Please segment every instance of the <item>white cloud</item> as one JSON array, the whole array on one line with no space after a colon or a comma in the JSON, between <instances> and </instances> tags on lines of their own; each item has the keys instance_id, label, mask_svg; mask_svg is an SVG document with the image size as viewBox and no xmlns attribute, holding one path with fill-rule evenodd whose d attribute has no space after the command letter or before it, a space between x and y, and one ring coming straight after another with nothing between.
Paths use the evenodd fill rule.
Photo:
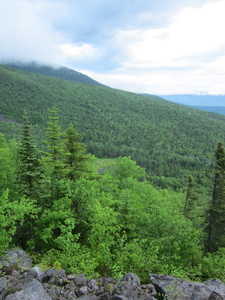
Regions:
<instances>
[{"instance_id":1,"label":"white cloud","mask_svg":"<svg viewBox=\"0 0 225 300\"><path fill-rule=\"evenodd\" d=\"M52 25L51 18L53 14L49 14L48 19L43 12L47 13L51 9L46 3L42 2L34 3L36 2L8 0L9 1L1 3L0 18L0 36L1 40L0 55L0 59L13 59L36 60L53 61L60 56L59 45L66 40L65 39L60 32L55 31ZM57 8L53 5L52 9Z\"/></svg>"},{"instance_id":2,"label":"white cloud","mask_svg":"<svg viewBox=\"0 0 225 300\"><path fill-rule=\"evenodd\" d=\"M154 28L143 30L118 30L116 34L116 43L121 44L126 50L126 56L123 56L122 68L118 69L117 74L109 75L99 76L100 81L104 83L136 92L146 92L159 94L174 93L198 93L202 92L217 93L225 93L225 86L224 88L225 76L224 70L225 64L225 40L224 36L225 20L224 16L225 6L225 0L220 1L214 1L199 8L187 7L175 15L170 25L164 28Z\"/></svg>"},{"instance_id":3,"label":"white cloud","mask_svg":"<svg viewBox=\"0 0 225 300\"><path fill-rule=\"evenodd\" d=\"M0 59L11 59L36 60L69 66L88 75L101 82L110 86L136 92L146 92L159 94L204 92L225 93L224 83L225 79L225 36L223 31L225 27L225 0L174 0L172 6L169 0L150 1L131 0L133 5L129 6L130 0L123 1L119 7L119 0L110 1L97 0L93 3L89 0L82 1L68 0L0 0L1 5L0 14Z\"/></svg>"},{"instance_id":4,"label":"white cloud","mask_svg":"<svg viewBox=\"0 0 225 300\"><path fill-rule=\"evenodd\" d=\"M127 50L128 52L128 60L124 64L131 67L133 64L142 66L146 65L153 68L170 67L186 67L187 63L195 61L195 62L198 67L200 61L208 57L213 55L216 51L221 52L221 48L225 50L225 41L223 37L223 31L225 27L225 19L223 13L225 10L225 1L216 2L210 3L201 8L186 8L178 15L175 18L171 25L165 28L155 29L128 31L119 30L116 37L125 44L129 45Z\"/></svg>"},{"instance_id":5,"label":"white cloud","mask_svg":"<svg viewBox=\"0 0 225 300\"><path fill-rule=\"evenodd\" d=\"M68 37L71 35L58 25L64 20L66 23L66 16L70 13L69 8L67 5L60 1L51 1L13 0L8 0L1 5L0 16L0 37L1 41L0 54L0 60L8 60L12 59L29 61L34 60L51 63L60 64L70 64L71 60L74 63L79 62L80 65L82 60L86 62L96 58L101 53L90 43L85 43L79 40L73 41Z\"/></svg>"},{"instance_id":6,"label":"white cloud","mask_svg":"<svg viewBox=\"0 0 225 300\"><path fill-rule=\"evenodd\" d=\"M73 59L81 59L94 58L97 54L98 56L98 50L91 45L89 44L82 43L78 45L77 45L70 43L60 44L60 49L62 50L62 54L68 58L68 59L72 58Z\"/></svg>"}]
</instances>

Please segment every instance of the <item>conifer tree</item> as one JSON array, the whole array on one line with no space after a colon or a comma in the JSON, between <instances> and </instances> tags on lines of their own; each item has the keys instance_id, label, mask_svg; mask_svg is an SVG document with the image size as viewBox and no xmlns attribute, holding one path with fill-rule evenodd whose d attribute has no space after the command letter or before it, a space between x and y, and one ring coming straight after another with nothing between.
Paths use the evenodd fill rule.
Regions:
<instances>
[{"instance_id":1,"label":"conifer tree","mask_svg":"<svg viewBox=\"0 0 225 300\"><path fill-rule=\"evenodd\" d=\"M53 106L50 112L46 136L47 138L46 142L48 150L49 151L45 153L48 158L48 165L52 166L52 171L55 178L59 179L62 175L64 166L63 163L64 150L62 144L61 133L61 129L59 123L58 111L57 110L55 106Z\"/></svg>"},{"instance_id":2,"label":"conifer tree","mask_svg":"<svg viewBox=\"0 0 225 300\"><path fill-rule=\"evenodd\" d=\"M217 251L219 247L225 247L225 151L223 146L221 142L219 142L215 153L216 163L215 167L214 186L213 191L212 200L210 204L208 218L209 218L208 233L208 238L207 247L209 252L213 252Z\"/></svg>"},{"instance_id":3,"label":"conifer tree","mask_svg":"<svg viewBox=\"0 0 225 300\"><path fill-rule=\"evenodd\" d=\"M26 112L23 118L22 137L20 146L18 152L18 164L16 178L16 183L18 187L18 200L20 201L21 197L25 197L30 204L35 200L40 208L43 204L44 190L44 177L41 166L31 133L30 124ZM34 233L35 221L32 215L28 215L24 217L24 223L17 226L16 231L14 235L14 242L20 246L25 249L28 242L34 239Z\"/></svg>"},{"instance_id":4,"label":"conifer tree","mask_svg":"<svg viewBox=\"0 0 225 300\"><path fill-rule=\"evenodd\" d=\"M194 216L193 215L193 211L195 206L198 199L198 195L196 191L196 188L194 180L192 176L190 175L188 178L188 185L186 195L186 199L184 209L184 216L191 220L193 220Z\"/></svg>"},{"instance_id":5,"label":"conifer tree","mask_svg":"<svg viewBox=\"0 0 225 300\"><path fill-rule=\"evenodd\" d=\"M83 175L86 173L90 172L88 167L88 163L91 157L86 154L86 148L85 144L81 142L83 137L81 134L77 133L72 124L66 129L65 136L64 145L66 153L65 158L65 162L67 170L67 178L74 181L78 179Z\"/></svg>"},{"instance_id":6,"label":"conifer tree","mask_svg":"<svg viewBox=\"0 0 225 300\"><path fill-rule=\"evenodd\" d=\"M19 194L27 197L33 199L38 200L40 191L40 187L43 176L38 158L38 154L34 144L33 137L32 139L30 124L26 113L25 112L23 119L22 135L21 144L18 153L18 160L17 181Z\"/></svg>"},{"instance_id":7,"label":"conifer tree","mask_svg":"<svg viewBox=\"0 0 225 300\"><path fill-rule=\"evenodd\" d=\"M61 186L62 182L65 178L66 172L66 166L64 162L65 152L63 145L63 139L60 125L59 124L58 110L54 105L50 111L50 112L47 130L46 135L47 138L45 142L47 145L47 152L45 152L45 156L43 159L43 163L45 164L46 170L48 174L48 179L50 184L49 191L49 196L46 202L47 207L51 207L55 200L57 200L64 196L64 187Z\"/></svg>"}]
</instances>

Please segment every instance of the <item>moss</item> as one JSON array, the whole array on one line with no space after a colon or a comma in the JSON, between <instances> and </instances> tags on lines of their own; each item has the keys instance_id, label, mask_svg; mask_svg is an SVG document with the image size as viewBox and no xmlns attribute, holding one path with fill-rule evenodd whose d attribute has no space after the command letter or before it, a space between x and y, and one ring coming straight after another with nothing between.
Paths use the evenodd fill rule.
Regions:
<instances>
[{"instance_id":1,"label":"moss","mask_svg":"<svg viewBox=\"0 0 225 300\"><path fill-rule=\"evenodd\" d=\"M105 288L105 292L108 292L112 294L114 287L114 285L112 284L108 284Z\"/></svg>"}]
</instances>

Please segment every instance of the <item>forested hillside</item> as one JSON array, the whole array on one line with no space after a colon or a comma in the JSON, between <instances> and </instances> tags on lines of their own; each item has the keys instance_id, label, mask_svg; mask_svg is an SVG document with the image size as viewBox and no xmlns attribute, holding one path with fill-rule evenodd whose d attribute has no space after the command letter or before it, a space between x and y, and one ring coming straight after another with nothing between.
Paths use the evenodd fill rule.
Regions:
<instances>
[{"instance_id":1,"label":"forested hillside","mask_svg":"<svg viewBox=\"0 0 225 300\"><path fill-rule=\"evenodd\" d=\"M49 110L54 103L60 112L60 121L63 129L68 123L73 123L78 132L84 134L84 141L89 152L99 157L110 157L129 156L146 169L153 183L163 187L171 186L175 188L181 188L187 181L188 175L192 174L198 183L209 186L211 179L211 166L214 152L217 142L225 140L225 117L217 114L206 112L180 105L155 97L140 95L106 87L87 84L76 83L23 71L5 66L0 66L0 112L3 117L15 122L0 121L0 131L5 134L7 138L18 137L23 114L26 109L32 125L35 138L39 147L44 146L40 141L44 139L46 122Z\"/></svg>"},{"instance_id":2,"label":"forested hillside","mask_svg":"<svg viewBox=\"0 0 225 300\"><path fill-rule=\"evenodd\" d=\"M225 255L224 229L225 221L224 208L225 190L225 151L223 146L225 117L176 104L156 97L143 96L95 85L76 83L1 66L0 71L0 111L1 115L0 130L0 248L0 256L7 248L20 247L29 252L36 264L40 265L42 269L50 268L63 269L75 274L83 273L87 276L112 276L118 278L128 272L136 272L144 282L148 282L149 273L167 274L194 280L204 280L210 278L218 278L224 281ZM116 158L114 164L106 168L99 168L96 157Z\"/></svg>"}]
</instances>

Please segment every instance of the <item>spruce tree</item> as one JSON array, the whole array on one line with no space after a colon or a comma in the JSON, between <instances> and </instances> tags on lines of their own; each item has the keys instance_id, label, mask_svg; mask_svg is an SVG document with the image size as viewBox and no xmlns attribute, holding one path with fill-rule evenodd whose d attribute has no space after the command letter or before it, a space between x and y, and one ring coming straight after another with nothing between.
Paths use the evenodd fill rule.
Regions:
<instances>
[{"instance_id":1,"label":"spruce tree","mask_svg":"<svg viewBox=\"0 0 225 300\"><path fill-rule=\"evenodd\" d=\"M71 180L74 181L80 178L81 176L86 174L90 172L88 165L90 158L91 157L86 154L86 148L85 144L81 142L83 137L81 134L77 133L72 124L66 129L65 136L64 145L66 154L65 157L65 162L67 170L66 173L67 171L66 177Z\"/></svg>"},{"instance_id":2,"label":"spruce tree","mask_svg":"<svg viewBox=\"0 0 225 300\"><path fill-rule=\"evenodd\" d=\"M45 157L43 158L43 162L45 165L48 176L49 184L50 182L49 192L50 192L48 200L46 203L47 207L51 207L55 200L59 199L64 196L63 188L61 188L61 180L65 179L66 170L64 161L65 153L63 145L63 139L60 125L59 124L58 110L54 105L50 112L46 136L47 151L45 153Z\"/></svg>"},{"instance_id":3,"label":"spruce tree","mask_svg":"<svg viewBox=\"0 0 225 300\"><path fill-rule=\"evenodd\" d=\"M221 247L225 247L225 151L223 146L221 142L219 142L215 153L216 163L215 167L214 186L213 191L212 200L210 204L208 215L208 238L207 247L209 252L213 252L217 251Z\"/></svg>"},{"instance_id":4,"label":"spruce tree","mask_svg":"<svg viewBox=\"0 0 225 300\"><path fill-rule=\"evenodd\" d=\"M29 120L26 113L25 113L23 118L22 135L21 143L19 148L18 155L18 162L17 177L16 179L18 187L19 194L28 198L38 200L40 193L40 188L43 177L43 174L41 170L41 166L38 158L38 154L36 149L34 143L31 133L31 129L30 125Z\"/></svg>"},{"instance_id":5,"label":"spruce tree","mask_svg":"<svg viewBox=\"0 0 225 300\"><path fill-rule=\"evenodd\" d=\"M52 172L55 179L60 179L58 178L63 177L63 172L64 166L63 161L64 151L62 143L61 133L61 129L59 124L59 120L57 108L53 106L50 112L46 136L47 138L48 139L44 142L47 144L48 151L45 153L48 158L47 160L47 164L52 167Z\"/></svg>"},{"instance_id":6,"label":"spruce tree","mask_svg":"<svg viewBox=\"0 0 225 300\"><path fill-rule=\"evenodd\" d=\"M22 135L21 142L18 152L17 159L18 157L18 162L16 178L17 191L18 195L18 200L25 198L32 203L34 199L40 209L43 203L44 191L44 178L41 166L38 158L38 154L36 149L34 143L31 133L31 129L29 121L26 112L23 117ZM24 219L24 223L17 226L16 231L14 235L14 242L18 245L25 249L32 240L34 240L35 221L33 216L27 215Z\"/></svg>"},{"instance_id":7,"label":"spruce tree","mask_svg":"<svg viewBox=\"0 0 225 300\"><path fill-rule=\"evenodd\" d=\"M188 176L188 185L186 195L186 199L184 209L184 216L189 219L192 220L194 219L194 210L196 203L198 199L198 195L196 189L195 183L193 178L190 174L190 176Z\"/></svg>"}]
</instances>

